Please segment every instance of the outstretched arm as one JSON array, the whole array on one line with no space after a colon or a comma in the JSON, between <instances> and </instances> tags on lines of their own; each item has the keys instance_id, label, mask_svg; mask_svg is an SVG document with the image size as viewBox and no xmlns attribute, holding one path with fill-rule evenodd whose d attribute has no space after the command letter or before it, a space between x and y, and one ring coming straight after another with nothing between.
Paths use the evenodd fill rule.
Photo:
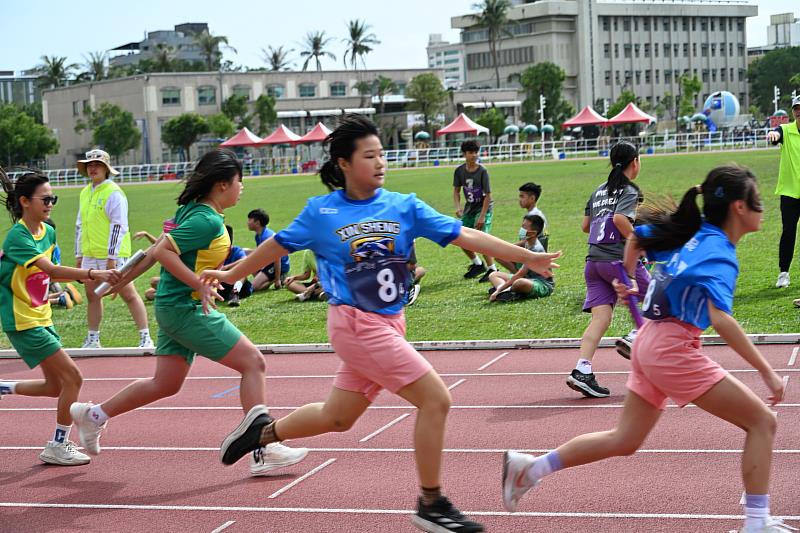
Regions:
<instances>
[{"instance_id":1,"label":"outstretched arm","mask_svg":"<svg viewBox=\"0 0 800 533\"><path fill-rule=\"evenodd\" d=\"M546 277L553 276L552 268L560 266L553 261L562 255L560 251L553 253L537 253L504 241L496 237L474 229L462 227L459 236L451 242L459 247L489 256L523 264L535 272Z\"/></svg>"},{"instance_id":2,"label":"outstretched arm","mask_svg":"<svg viewBox=\"0 0 800 533\"><path fill-rule=\"evenodd\" d=\"M200 274L203 280L215 279L221 282L229 283L245 277L260 270L269 264L279 261L281 257L290 253L277 242L274 237L270 237L249 254L233 268L224 272L219 270L207 270Z\"/></svg>"}]
</instances>

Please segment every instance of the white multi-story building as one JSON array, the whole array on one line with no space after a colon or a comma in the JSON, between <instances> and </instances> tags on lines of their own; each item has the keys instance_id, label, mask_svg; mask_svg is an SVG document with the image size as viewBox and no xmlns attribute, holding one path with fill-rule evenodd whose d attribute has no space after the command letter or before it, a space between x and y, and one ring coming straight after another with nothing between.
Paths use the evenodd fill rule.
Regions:
<instances>
[{"instance_id":1,"label":"white multi-story building","mask_svg":"<svg viewBox=\"0 0 800 533\"><path fill-rule=\"evenodd\" d=\"M128 52L121 55L112 56L109 61L111 66L133 65L144 59L153 59L158 51L159 45L168 46L175 59L193 62L205 62L206 59L196 41L195 36L204 32L209 32L208 23L185 23L174 26L174 30L160 30L147 33L146 38L139 42L132 42L116 47L110 51L115 52Z\"/></svg>"},{"instance_id":2,"label":"white multi-story building","mask_svg":"<svg viewBox=\"0 0 800 533\"><path fill-rule=\"evenodd\" d=\"M749 62L775 49L796 46L800 46L800 19L794 17L794 13L784 13L770 16L770 24L767 28L767 44L764 46L760 46L748 48L748 58Z\"/></svg>"},{"instance_id":3,"label":"white multi-story building","mask_svg":"<svg viewBox=\"0 0 800 533\"><path fill-rule=\"evenodd\" d=\"M464 47L462 43L450 43L443 40L441 34L430 34L427 48L428 62L428 67L434 69L441 69L444 73L444 83L447 88L459 88L465 83L466 79L464 61Z\"/></svg>"},{"instance_id":4,"label":"white multi-story building","mask_svg":"<svg viewBox=\"0 0 800 533\"><path fill-rule=\"evenodd\" d=\"M40 100L40 91L37 85L37 75L25 72L19 73L12 71L4 71L0 70L0 103L16 103L22 105L31 104Z\"/></svg>"}]
</instances>

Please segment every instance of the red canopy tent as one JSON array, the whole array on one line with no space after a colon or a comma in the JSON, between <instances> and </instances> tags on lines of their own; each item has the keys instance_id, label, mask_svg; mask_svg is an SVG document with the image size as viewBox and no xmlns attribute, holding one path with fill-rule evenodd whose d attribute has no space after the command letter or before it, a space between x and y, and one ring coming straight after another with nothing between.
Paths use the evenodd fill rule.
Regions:
<instances>
[{"instance_id":1,"label":"red canopy tent","mask_svg":"<svg viewBox=\"0 0 800 533\"><path fill-rule=\"evenodd\" d=\"M604 126L608 122L606 118L602 116L587 105L576 115L562 124L562 128L589 125L597 125Z\"/></svg>"},{"instance_id":2,"label":"red canopy tent","mask_svg":"<svg viewBox=\"0 0 800 533\"><path fill-rule=\"evenodd\" d=\"M331 130L322 123L318 122L313 129L299 139L298 143L307 143L322 142L331 134Z\"/></svg>"},{"instance_id":3,"label":"red canopy tent","mask_svg":"<svg viewBox=\"0 0 800 533\"><path fill-rule=\"evenodd\" d=\"M606 125L615 125L631 123L652 123L657 122L655 118L645 113L634 104L631 101L619 114L607 120Z\"/></svg>"},{"instance_id":4,"label":"red canopy tent","mask_svg":"<svg viewBox=\"0 0 800 533\"><path fill-rule=\"evenodd\" d=\"M434 135L439 136L448 134L463 133L477 134L484 133L489 134L489 129L474 122L465 114L461 113L459 116L446 126L436 131Z\"/></svg>"},{"instance_id":5,"label":"red canopy tent","mask_svg":"<svg viewBox=\"0 0 800 533\"><path fill-rule=\"evenodd\" d=\"M232 137L220 144L223 147L239 147L256 146L263 140L248 129L249 128L244 127Z\"/></svg>"},{"instance_id":6,"label":"red canopy tent","mask_svg":"<svg viewBox=\"0 0 800 533\"><path fill-rule=\"evenodd\" d=\"M261 140L258 144L259 146L277 144L296 144L300 141L301 137L293 132L281 123L274 132Z\"/></svg>"}]
</instances>

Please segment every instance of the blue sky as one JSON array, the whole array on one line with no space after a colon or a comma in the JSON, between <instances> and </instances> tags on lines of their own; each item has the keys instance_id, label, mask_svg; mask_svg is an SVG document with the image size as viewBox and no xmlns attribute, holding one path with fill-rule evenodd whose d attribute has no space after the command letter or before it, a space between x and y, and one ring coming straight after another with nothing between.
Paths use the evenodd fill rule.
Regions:
<instances>
[{"instance_id":1,"label":"blue sky","mask_svg":"<svg viewBox=\"0 0 800 533\"><path fill-rule=\"evenodd\" d=\"M22 70L35 66L42 55L67 56L70 62L83 63L88 52L105 50L133 41L141 40L146 31L167 29L184 22L208 22L213 34L226 36L238 53L225 52L225 58L252 67L263 66L261 49L270 45L298 49L306 32L323 30L335 39L331 47L338 60L324 60L324 68L341 68L347 19L365 19L382 43L367 58L368 68L427 67L425 48L430 33L440 33L452 42L458 39L458 33L450 28L450 17L471 12L475 0L403 0L397 1L373 0L297 0L293 1L257 0L192 0L142 0L127 3L95 0L2 0L0 62L0 70ZM748 20L748 46L765 45L769 14L792 11L800 18L800 4L794 0L754 0L759 7L759 16Z\"/></svg>"}]
</instances>

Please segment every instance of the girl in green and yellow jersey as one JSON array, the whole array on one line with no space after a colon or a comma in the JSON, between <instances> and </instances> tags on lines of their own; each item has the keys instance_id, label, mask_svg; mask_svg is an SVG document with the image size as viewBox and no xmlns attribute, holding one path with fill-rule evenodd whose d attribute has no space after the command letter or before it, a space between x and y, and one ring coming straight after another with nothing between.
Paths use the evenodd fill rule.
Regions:
<instances>
[{"instance_id":1,"label":"girl in green and yellow jersey","mask_svg":"<svg viewBox=\"0 0 800 533\"><path fill-rule=\"evenodd\" d=\"M63 349L53 325L48 295L51 278L55 280L95 280L113 283L119 280L119 272L115 270L78 269L56 265L52 262L52 254L56 244L55 228L45 224L57 199L46 176L37 172L26 172L13 183L0 168L0 181L6 194L5 205L11 216L13 224L4 241L0 258L0 319L4 330L14 348L30 368L40 367L45 379L18 381L0 380L0 398L7 394L58 397L58 402L55 434L38 457L46 463L60 465L77 465L89 463L91 458L79 451L68 438L73 421L69 411L70 405L77 400L82 382L81 372Z\"/></svg>"}]
</instances>

